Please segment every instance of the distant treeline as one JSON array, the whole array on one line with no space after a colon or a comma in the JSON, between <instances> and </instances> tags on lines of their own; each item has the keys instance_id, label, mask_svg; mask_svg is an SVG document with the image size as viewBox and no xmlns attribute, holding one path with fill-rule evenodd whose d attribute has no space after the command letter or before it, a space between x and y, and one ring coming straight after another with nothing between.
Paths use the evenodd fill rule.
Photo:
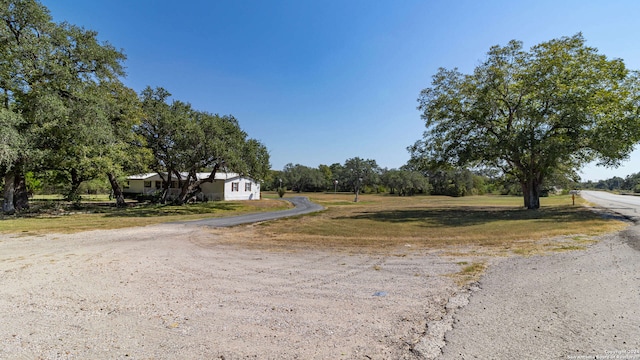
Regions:
<instances>
[{"instance_id":1,"label":"distant treeline","mask_svg":"<svg viewBox=\"0 0 640 360\"><path fill-rule=\"evenodd\" d=\"M614 190L632 192L636 193L640 193L640 172L629 175L624 178L618 177L613 177L609 179L597 181L598 182L590 181L584 182L581 184L583 189L594 189L616 191Z\"/></svg>"},{"instance_id":2,"label":"distant treeline","mask_svg":"<svg viewBox=\"0 0 640 360\"><path fill-rule=\"evenodd\" d=\"M356 158L346 160L344 164L336 163L329 165L320 165L316 168L298 164L286 164L282 171L272 170L262 185L262 190L275 191L281 188L295 192L334 192L386 193L402 196L421 194L431 195L462 196L487 194L522 195L522 187L516 179L494 171L459 168L428 168L421 166L415 166L410 162L399 169L380 168L374 160ZM575 188L578 184L569 178L561 176L549 178L549 183L542 191L543 195L560 190L567 191Z\"/></svg>"}]
</instances>

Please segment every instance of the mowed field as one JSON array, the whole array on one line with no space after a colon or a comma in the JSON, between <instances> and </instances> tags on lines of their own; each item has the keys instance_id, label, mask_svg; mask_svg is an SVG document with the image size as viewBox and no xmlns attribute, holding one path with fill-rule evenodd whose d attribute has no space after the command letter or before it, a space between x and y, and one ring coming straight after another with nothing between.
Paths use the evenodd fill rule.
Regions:
<instances>
[{"instance_id":1,"label":"mowed field","mask_svg":"<svg viewBox=\"0 0 640 360\"><path fill-rule=\"evenodd\" d=\"M289 193L285 196L306 196L325 207L325 211L308 215L218 231L238 233L238 242L247 246L286 250L299 248L337 250L382 251L391 247L401 246L432 249L439 248L451 250L462 248L505 254L527 254L538 251L579 249L590 242L591 237L623 228L626 223L606 218L591 210L582 198L576 197L574 205L570 195L544 197L540 210L527 210L522 207L522 197L489 195L453 198L442 196L419 196L403 197L373 194L360 195L360 201L355 203L353 194L311 193ZM147 205L120 209L89 202L79 209L67 209L58 202L36 203L43 211L18 218L6 217L0 221L0 232L30 235L112 229L215 217L232 216L264 211L275 211L289 208L290 204L271 193L266 193L263 200L207 203L172 206Z\"/></svg>"},{"instance_id":2,"label":"mowed field","mask_svg":"<svg viewBox=\"0 0 640 360\"><path fill-rule=\"evenodd\" d=\"M31 208L28 212L17 217L0 215L0 232L9 233L21 233L25 235L33 235L57 233L74 233L83 231L116 229L157 224L169 222L193 220L207 218L233 216L268 211L275 211L291 208L291 204L283 201L266 200L256 201L235 201L188 204L183 206L144 204L129 203L129 207L120 209L113 207L114 203L105 196L99 196L89 197L78 206L63 202L60 196L38 196L31 203Z\"/></svg>"},{"instance_id":3,"label":"mowed field","mask_svg":"<svg viewBox=\"0 0 640 360\"><path fill-rule=\"evenodd\" d=\"M354 203L352 194L326 194L308 193L303 195L324 206L326 211L302 217L263 223L254 228L255 237L247 245L277 248L322 248L367 251L377 251L398 246L433 249L438 248L453 250L457 248L464 248L502 253L526 254L537 251L578 249L590 242L591 237L605 233L619 230L627 225L622 222L606 218L590 209L583 199L576 197L574 206L570 195L543 197L540 210L525 210L522 205L522 198L510 196L475 196L454 198L442 196L424 196L402 197L387 195L360 195L360 202Z\"/></svg>"}]
</instances>

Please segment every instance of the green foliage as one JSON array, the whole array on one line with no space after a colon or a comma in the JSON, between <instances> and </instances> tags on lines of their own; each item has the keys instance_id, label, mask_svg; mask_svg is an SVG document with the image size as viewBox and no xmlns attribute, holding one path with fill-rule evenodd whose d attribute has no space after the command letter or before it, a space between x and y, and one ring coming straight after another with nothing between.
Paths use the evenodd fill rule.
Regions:
<instances>
[{"instance_id":1,"label":"green foliage","mask_svg":"<svg viewBox=\"0 0 640 360\"><path fill-rule=\"evenodd\" d=\"M320 166L319 164L318 170L322 173L324 181L323 181L325 186L327 190L335 188L334 187L334 176L332 171L330 167L326 165L321 164Z\"/></svg>"},{"instance_id":2,"label":"green foliage","mask_svg":"<svg viewBox=\"0 0 640 360\"><path fill-rule=\"evenodd\" d=\"M593 189L613 191L631 192L638 193L640 192L640 172L631 174L623 178L617 176L607 179L596 182L589 181L581 183L579 186L585 189Z\"/></svg>"},{"instance_id":3,"label":"green foliage","mask_svg":"<svg viewBox=\"0 0 640 360\"><path fill-rule=\"evenodd\" d=\"M172 178L178 180L180 191L177 202L183 203L198 192L200 183L212 181L219 170L226 170L251 177L258 181L266 177L270 168L268 151L265 146L255 139L247 139L247 134L241 129L237 120L231 115L221 115L194 110L190 104L179 101L168 102L171 93L162 88L152 89L148 87L141 93L143 114L143 121L136 128L137 133L143 137L154 158L152 169L166 177L165 182L168 186ZM199 179L196 173L208 168L211 174L205 179ZM186 178L180 173L187 173ZM165 199L167 193L165 187Z\"/></svg>"},{"instance_id":4,"label":"green foliage","mask_svg":"<svg viewBox=\"0 0 640 360\"><path fill-rule=\"evenodd\" d=\"M273 191L277 190L280 186L280 181L283 177L282 172L278 170L269 170L262 183L262 185L261 189L265 191Z\"/></svg>"},{"instance_id":5,"label":"green foliage","mask_svg":"<svg viewBox=\"0 0 640 360\"><path fill-rule=\"evenodd\" d=\"M431 190L431 186L429 183L427 178L419 172L415 171L401 170L392 169L392 170L383 171L381 178L381 182L388 187L391 194L396 194L400 196L410 196L419 193L429 193Z\"/></svg>"},{"instance_id":6,"label":"green foliage","mask_svg":"<svg viewBox=\"0 0 640 360\"><path fill-rule=\"evenodd\" d=\"M370 185L374 185L379 183L379 177L380 169L376 163L376 161L371 159L362 159L356 156L355 158L347 159L341 172L341 178L343 183L357 195L363 186Z\"/></svg>"},{"instance_id":7,"label":"green foliage","mask_svg":"<svg viewBox=\"0 0 640 360\"><path fill-rule=\"evenodd\" d=\"M25 175L25 180L27 187L27 189L28 193L32 195L42 190L44 186L43 182L35 176L33 172L27 172Z\"/></svg>"},{"instance_id":8,"label":"green foliage","mask_svg":"<svg viewBox=\"0 0 640 360\"><path fill-rule=\"evenodd\" d=\"M89 181L83 182L79 188L79 192L81 196L85 195L108 194L110 193L111 187L109 183L106 179L106 177L101 177Z\"/></svg>"},{"instance_id":9,"label":"green foliage","mask_svg":"<svg viewBox=\"0 0 640 360\"><path fill-rule=\"evenodd\" d=\"M284 166L282 173L282 178L285 185L289 187L293 191L299 192L306 191L321 191L327 188L327 184L325 175L321 170L312 168L298 164L294 165L290 163Z\"/></svg>"},{"instance_id":10,"label":"green foliage","mask_svg":"<svg viewBox=\"0 0 640 360\"><path fill-rule=\"evenodd\" d=\"M2 109L0 120L3 126L2 143L0 150L0 173L11 179L16 191L14 197L10 192L3 206L4 211L22 210L28 207L27 193L28 187L25 183L25 172L55 170L69 172L69 177L74 181L72 188L77 188L82 181L97 176L105 162L101 153L111 129L106 126L101 94L98 90L107 83L114 83L124 74L122 63L126 56L109 44L100 42L97 38L97 33L66 23L54 23L47 9L36 0L7 0L0 5L0 69Z\"/></svg>"},{"instance_id":11,"label":"green foliage","mask_svg":"<svg viewBox=\"0 0 640 360\"><path fill-rule=\"evenodd\" d=\"M23 121L21 115L4 108L0 108L0 129L3 129L0 133L0 176L4 175L5 171L10 169L18 158L20 157L21 151L24 147L25 138L19 131Z\"/></svg>"},{"instance_id":12,"label":"green foliage","mask_svg":"<svg viewBox=\"0 0 640 360\"><path fill-rule=\"evenodd\" d=\"M627 157L640 137L640 117L637 110L640 97L640 84L637 73L628 71L620 59L609 60L594 48L586 46L582 34L541 43L525 52L520 41L512 41L504 47L495 46L490 49L484 62L471 74L463 74L455 70L440 69L433 77L432 86L423 90L418 100L427 128L424 139L409 148L413 159L434 164L451 164L457 166L481 166L498 169L518 180L523 190L525 207L539 208L539 197L544 181L560 168L575 170L585 163L597 159L604 165L614 166Z\"/></svg>"}]
</instances>

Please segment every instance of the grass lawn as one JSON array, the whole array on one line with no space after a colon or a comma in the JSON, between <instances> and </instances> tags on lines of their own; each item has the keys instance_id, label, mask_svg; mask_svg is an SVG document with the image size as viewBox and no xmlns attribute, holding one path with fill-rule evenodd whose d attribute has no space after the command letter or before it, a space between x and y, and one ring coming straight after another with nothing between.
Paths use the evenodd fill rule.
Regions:
<instances>
[{"instance_id":1,"label":"grass lawn","mask_svg":"<svg viewBox=\"0 0 640 360\"><path fill-rule=\"evenodd\" d=\"M31 203L32 209L30 213L18 216L0 216L0 232L9 233L37 234L48 233L71 233L99 229L113 229L137 226L143 226L165 222L231 216L267 211L283 210L290 207L290 203L279 200L268 199L255 201L241 201L211 202L192 204L187 204L183 206L163 205L133 205L122 209L114 208L113 202L107 203L108 199L98 197L83 201L80 207L76 208L56 197L49 196L34 199Z\"/></svg>"},{"instance_id":2,"label":"grass lawn","mask_svg":"<svg viewBox=\"0 0 640 360\"><path fill-rule=\"evenodd\" d=\"M299 217L266 222L258 226L219 230L228 234L227 241L268 249L340 249L352 251L375 251L401 247L409 249L443 249L453 255L457 252L467 255L476 251L483 254L529 254L552 251L580 250L593 241L594 236L624 228L627 224L620 221L605 219L589 210L581 198L576 197L576 206L572 205L571 196L554 196L541 199L542 207L538 210L527 210L522 207L523 198L507 196L475 196L455 198L440 196L424 196L402 197L387 195L361 195L359 203L353 203L353 194L305 193L311 200L326 207L326 211ZM119 209L99 203L85 202L80 210L67 210L59 200L41 200L32 202L41 211L18 218L8 216L0 220L0 231L29 234L76 232L95 229L111 229L173 221L237 215L246 213L285 209L289 204L278 199L276 194L266 193L261 201L214 202L176 206L145 205ZM299 195L290 193L285 196Z\"/></svg>"},{"instance_id":3,"label":"grass lawn","mask_svg":"<svg viewBox=\"0 0 640 360\"><path fill-rule=\"evenodd\" d=\"M578 196L574 207L570 195L541 198L540 210L525 210L522 197L502 196L475 196L455 198L440 196L424 196L402 197L387 195L361 195L359 203L353 203L353 194L323 194L307 193L312 200L326 207L327 211L308 216L265 223L258 227L253 245L273 247L328 248L349 248L361 250L386 248L402 246L421 249L447 249L454 252L456 247L464 247L467 254L469 248L491 249L499 253L529 254L544 251L559 251L581 249L591 242L593 236L622 229L628 225L624 222L603 218L585 207L585 201Z\"/></svg>"}]
</instances>

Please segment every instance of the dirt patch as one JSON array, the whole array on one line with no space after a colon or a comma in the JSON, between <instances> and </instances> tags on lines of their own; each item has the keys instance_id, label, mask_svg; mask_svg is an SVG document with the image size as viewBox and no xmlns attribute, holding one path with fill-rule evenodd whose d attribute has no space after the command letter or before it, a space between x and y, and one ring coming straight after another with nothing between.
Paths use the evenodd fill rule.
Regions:
<instances>
[{"instance_id":1,"label":"dirt patch","mask_svg":"<svg viewBox=\"0 0 640 360\"><path fill-rule=\"evenodd\" d=\"M33 237L0 236L0 358L28 358L65 359L69 358L162 359L189 358L332 359L411 359L432 358L439 353L442 337L436 329L451 316L451 298L458 302L464 294L448 274L460 272L461 266L454 260L439 256L437 252L403 246L374 253L297 248L293 252L243 246L238 229L209 231L184 225L158 225L140 228Z\"/></svg>"}]
</instances>

